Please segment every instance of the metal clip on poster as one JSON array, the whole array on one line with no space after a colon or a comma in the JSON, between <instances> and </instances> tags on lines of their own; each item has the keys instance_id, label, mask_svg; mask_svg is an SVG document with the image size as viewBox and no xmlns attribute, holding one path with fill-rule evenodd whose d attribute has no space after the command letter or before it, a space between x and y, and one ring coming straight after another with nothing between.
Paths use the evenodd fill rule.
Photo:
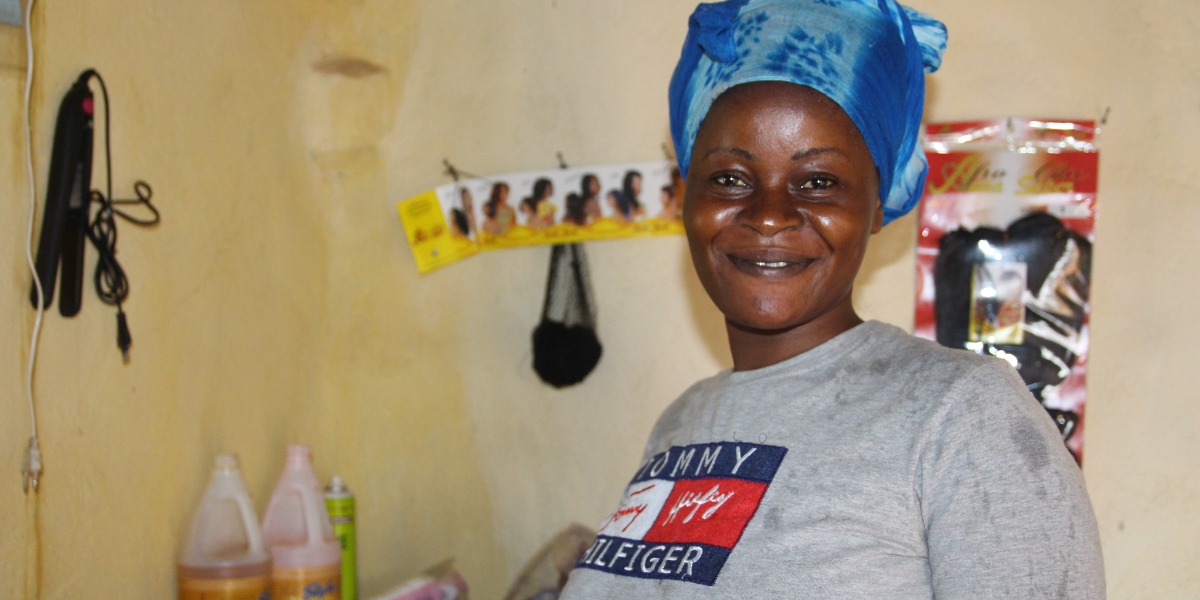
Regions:
<instances>
[{"instance_id":1,"label":"metal clip on poster","mask_svg":"<svg viewBox=\"0 0 1200 600\"><path fill-rule=\"evenodd\" d=\"M557 389L580 383L590 374L601 358L602 348L595 331L596 324L593 298L584 250L581 243L553 245L541 321L533 333L533 367L543 381ZM561 152L556 154L561 169L568 168Z\"/></svg>"}]
</instances>

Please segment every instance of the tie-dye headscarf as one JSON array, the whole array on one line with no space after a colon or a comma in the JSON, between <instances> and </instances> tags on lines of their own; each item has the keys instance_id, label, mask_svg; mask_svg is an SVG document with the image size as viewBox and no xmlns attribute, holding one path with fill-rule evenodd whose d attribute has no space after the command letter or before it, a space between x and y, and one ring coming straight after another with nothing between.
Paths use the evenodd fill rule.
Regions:
<instances>
[{"instance_id":1,"label":"tie-dye headscarf","mask_svg":"<svg viewBox=\"0 0 1200 600\"><path fill-rule=\"evenodd\" d=\"M680 169L686 174L693 144L701 123L717 97L732 86L757 81L785 81L811 87L837 102L857 126L871 152L880 176L880 194L886 223L907 213L919 200L928 166L918 139L924 102L924 73L937 70L946 44L947 30L941 22L891 0L730 0L699 6L692 15L682 53L670 85L670 120Z\"/></svg>"}]
</instances>

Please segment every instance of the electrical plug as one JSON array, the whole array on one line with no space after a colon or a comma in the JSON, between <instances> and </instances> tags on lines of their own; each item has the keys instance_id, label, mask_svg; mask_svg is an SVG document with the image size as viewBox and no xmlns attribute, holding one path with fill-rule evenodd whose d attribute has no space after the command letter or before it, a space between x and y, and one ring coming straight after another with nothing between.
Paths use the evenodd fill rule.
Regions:
<instances>
[{"instance_id":1,"label":"electrical plug","mask_svg":"<svg viewBox=\"0 0 1200 600\"><path fill-rule=\"evenodd\" d=\"M42 468L40 448L36 437L31 437L29 441L29 445L25 454L22 469L23 489L27 494L31 486L35 494L38 490L39 480Z\"/></svg>"},{"instance_id":2,"label":"electrical plug","mask_svg":"<svg viewBox=\"0 0 1200 600\"><path fill-rule=\"evenodd\" d=\"M122 353L124 363L128 364L130 360L129 350L132 343L132 339L129 330L125 313L120 308L117 315L118 335L117 344Z\"/></svg>"}]
</instances>

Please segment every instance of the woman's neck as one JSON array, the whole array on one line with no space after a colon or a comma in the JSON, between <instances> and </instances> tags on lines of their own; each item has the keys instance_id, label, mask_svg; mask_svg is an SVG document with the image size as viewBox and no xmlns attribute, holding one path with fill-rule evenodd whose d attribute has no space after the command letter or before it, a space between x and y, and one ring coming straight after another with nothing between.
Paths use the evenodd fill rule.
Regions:
<instances>
[{"instance_id":1,"label":"woman's neck","mask_svg":"<svg viewBox=\"0 0 1200 600\"><path fill-rule=\"evenodd\" d=\"M828 311L812 320L788 329L768 331L751 329L726 321L727 332L735 371L744 371L762 368L778 363L804 353L864 322L853 309L849 293L846 298Z\"/></svg>"}]
</instances>

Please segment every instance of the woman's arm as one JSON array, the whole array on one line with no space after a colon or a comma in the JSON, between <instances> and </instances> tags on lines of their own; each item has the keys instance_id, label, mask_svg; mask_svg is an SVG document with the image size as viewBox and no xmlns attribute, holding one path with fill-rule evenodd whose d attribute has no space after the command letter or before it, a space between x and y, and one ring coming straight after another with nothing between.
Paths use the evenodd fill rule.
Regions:
<instances>
[{"instance_id":1,"label":"woman's arm","mask_svg":"<svg viewBox=\"0 0 1200 600\"><path fill-rule=\"evenodd\" d=\"M1104 572L1097 526L1080 471L1044 409L1031 396L1014 370L999 361L990 361L952 387L946 406L925 432L916 484L925 522L933 587L937 600L979 598L1030 598L1104 599L1105 590Z\"/></svg>"}]
</instances>

